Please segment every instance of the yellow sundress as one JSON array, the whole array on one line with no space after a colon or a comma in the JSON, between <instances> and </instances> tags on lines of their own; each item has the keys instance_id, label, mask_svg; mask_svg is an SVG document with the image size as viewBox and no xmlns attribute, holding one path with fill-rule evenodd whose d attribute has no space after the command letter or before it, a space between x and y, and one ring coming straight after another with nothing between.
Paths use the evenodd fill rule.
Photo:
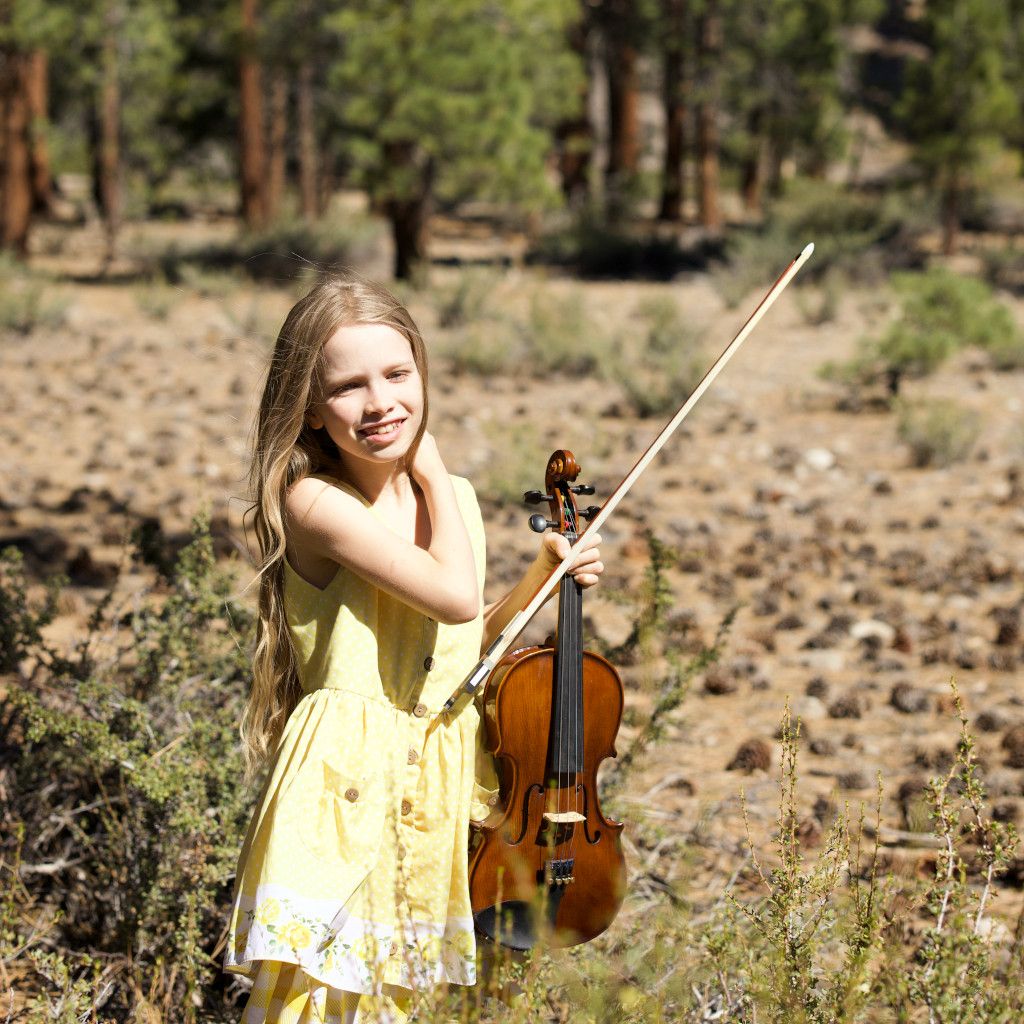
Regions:
<instances>
[{"instance_id":1,"label":"yellow sundress","mask_svg":"<svg viewBox=\"0 0 1024 1024\"><path fill-rule=\"evenodd\" d=\"M498 786L492 762L480 744L479 713L472 702L451 720L440 716L441 706L480 658L486 544L480 510L470 481L452 475L457 501L473 545L482 605L474 621L455 625L440 624L377 588L343 566L323 590L302 579L286 561L285 611L297 652L303 695L287 722L239 855L223 969L255 979L253 994L310 987L310 1004L341 992L404 997L443 982L470 986L476 982L475 942L468 887L467 846L469 820L486 818ZM319 476L355 495L372 509L360 492L344 482ZM307 1019L304 1009L288 1019Z\"/></svg>"}]
</instances>

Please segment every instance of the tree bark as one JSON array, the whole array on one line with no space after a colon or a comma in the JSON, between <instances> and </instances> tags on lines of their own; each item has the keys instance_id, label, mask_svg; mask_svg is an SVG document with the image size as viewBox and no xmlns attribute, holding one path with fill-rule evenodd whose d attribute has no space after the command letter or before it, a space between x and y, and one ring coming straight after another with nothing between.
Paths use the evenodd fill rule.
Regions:
<instances>
[{"instance_id":1,"label":"tree bark","mask_svg":"<svg viewBox=\"0 0 1024 1024\"><path fill-rule=\"evenodd\" d=\"M953 255L957 247L960 222L959 217L960 195L959 179L957 173L952 171L943 189L941 199L942 233L942 251L944 255Z\"/></svg>"},{"instance_id":2,"label":"tree bark","mask_svg":"<svg viewBox=\"0 0 1024 1024\"><path fill-rule=\"evenodd\" d=\"M121 218L121 187L120 124L121 100L118 45L119 13L116 0L108 3L105 30L102 48L102 65L99 104L99 141L97 189L106 242L105 263L109 266L115 257L117 236Z\"/></svg>"},{"instance_id":3,"label":"tree bark","mask_svg":"<svg viewBox=\"0 0 1024 1024\"><path fill-rule=\"evenodd\" d=\"M741 171L741 191L744 207L747 212L754 214L761 213L766 153L766 142L762 128L763 113L758 109L751 112L748 122L748 130L751 140L751 150L743 161Z\"/></svg>"},{"instance_id":4,"label":"tree bark","mask_svg":"<svg viewBox=\"0 0 1024 1024\"><path fill-rule=\"evenodd\" d=\"M297 105L300 208L303 217L310 220L315 219L321 212L320 194L318 189L319 161L315 119L315 107L313 87L314 68L311 62L305 59L299 66L297 78Z\"/></svg>"},{"instance_id":5,"label":"tree bark","mask_svg":"<svg viewBox=\"0 0 1024 1024\"><path fill-rule=\"evenodd\" d=\"M571 27L568 35L569 45L581 62L584 74L578 97L579 110L577 115L560 123L555 130L555 136L558 143L558 167L563 194L569 206L580 206L586 201L590 185L590 170L593 147L593 131L589 115L589 101L591 82L591 68L588 50L589 28L587 13L583 11L578 22Z\"/></svg>"},{"instance_id":6,"label":"tree bark","mask_svg":"<svg viewBox=\"0 0 1024 1024\"><path fill-rule=\"evenodd\" d=\"M413 172L402 178L416 181L416 187L411 194L387 197L382 205L391 225L395 252L394 274L399 280L411 280L419 274L426 257L428 237L428 222L433 194L434 158L422 156L414 142L392 142L385 145L386 165L394 170L406 168Z\"/></svg>"},{"instance_id":7,"label":"tree bark","mask_svg":"<svg viewBox=\"0 0 1024 1024\"><path fill-rule=\"evenodd\" d=\"M637 167L638 145L638 128L637 109L638 105L637 56L636 50L631 44L620 39L608 39L606 43L608 50L608 79L609 149L606 176L610 183L617 183L625 176L634 173Z\"/></svg>"},{"instance_id":8,"label":"tree bark","mask_svg":"<svg viewBox=\"0 0 1024 1024\"><path fill-rule=\"evenodd\" d=\"M714 230L721 228L722 220L719 203L719 131L718 127L719 99L719 76L718 69L722 45L722 26L718 0L706 0L698 32L699 47L698 58L701 97L697 113L698 189L699 220L704 227Z\"/></svg>"},{"instance_id":9,"label":"tree bark","mask_svg":"<svg viewBox=\"0 0 1024 1024\"><path fill-rule=\"evenodd\" d=\"M603 48L608 89L608 151L605 172L606 214L613 221L624 211L626 206L626 186L638 167L638 91L637 54L634 29L637 16L632 0L604 0L600 6Z\"/></svg>"},{"instance_id":10,"label":"tree bark","mask_svg":"<svg viewBox=\"0 0 1024 1024\"><path fill-rule=\"evenodd\" d=\"M22 259L27 257L32 208L29 142L29 107L27 93L27 56L15 50L7 49L2 53L3 67L1 72L3 125L2 202L0 209L0 243Z\"/></svg>"},{"instance_id":11,"label":"tree bark","mask_svg":"<svg viewBox=\"0 0 1024 1024\"><path fill-rule=\"evenodd\" d=\"M52 177L50 165L46 130L48 123L48 55L45 51L38 49L31 52L28 57L27 95L30 123L30 167L33 211L44 215L50 212L53 200Z\"/></svg>"},{"instance_id":12,"label":"tree bark","mask_svg":"<svg viewBox=\"0 0 1024 1024\"><path fill-rule=\"evenodd\" d=\"M261 227L266 222L266 199L264 190L265 154L263 124L263 107L261 91L261 66L256 50L257 18L257 0L241 0L242 48L240 60L239 128L241 213L246 225L251 228Z\"/></svg>"},{"instance_id":13,"label":"tree bark","mask_svg":"<svg viewBox=\"0 0 1024 1024\"><path fill-rule=\"evenodd\" d=\"M268 148L269 154L266 187L266 217L269 222L280 214L285 188L287 149L288 79L283 69L275 69L270 79L270 88Z\"/></svg>"},{"instance_id":14,"label":"tree bark","mask_svg":"<svg viewBox=\"0 0 1024 1024\"><path fill-rule=\"evenodd\" d=\"M684 165L685 141L686 100L684 41L685 37L686 0L661 0L664 26L662 97L665 114L665 147L662 182L662 192L658 219L665 221L681 221L685 191Z\"/></svg>"}]
</instances>

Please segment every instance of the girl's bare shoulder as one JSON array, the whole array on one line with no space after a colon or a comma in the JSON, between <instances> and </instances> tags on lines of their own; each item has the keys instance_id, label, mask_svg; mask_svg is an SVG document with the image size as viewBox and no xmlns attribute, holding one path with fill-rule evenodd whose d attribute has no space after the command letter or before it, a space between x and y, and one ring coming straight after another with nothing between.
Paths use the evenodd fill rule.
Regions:
<instances>
[{"instance_id":1,"label":"girl's bare shoulder","mask_svg":"<svg viewBox=\"0 0 1024 1024\"><path fill-rule=\"evenodd\" d=\"M375 529L373 520L364 503L351 488L337 480L318 475L304 477L295 482L287 489L284 502L284 522L286 537L289 545L300 550L312 548L316 555L334 557L330 549L339 539L347 537L352 540L364 539L367 532Z\"/></svg>"}]
</instances>

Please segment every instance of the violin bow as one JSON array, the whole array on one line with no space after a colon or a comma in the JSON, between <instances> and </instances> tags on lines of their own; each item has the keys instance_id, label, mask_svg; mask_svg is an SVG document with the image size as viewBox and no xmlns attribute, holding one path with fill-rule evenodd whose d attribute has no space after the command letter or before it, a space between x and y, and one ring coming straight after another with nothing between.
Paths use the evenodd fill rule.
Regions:
<instances>
[{"instance_id":1,"label":"violin bow","mask_svg":"<svg viewBox=\"0 0 1024 1024\"><path fill-rule=\"evenodd\" d=\"M488 648L478 663L443 706L443 713L449 712L460 697L474 694L513 642L543 605L559 583L581 547L583 538L589 530L598 530L710 386L729 360L814 251L814 243L809 243L792 261L765 295L744 324L661 432L649 446L577 539L561 562L544 581L524 608L516 612Z\"/></svg>"}]
</instances>

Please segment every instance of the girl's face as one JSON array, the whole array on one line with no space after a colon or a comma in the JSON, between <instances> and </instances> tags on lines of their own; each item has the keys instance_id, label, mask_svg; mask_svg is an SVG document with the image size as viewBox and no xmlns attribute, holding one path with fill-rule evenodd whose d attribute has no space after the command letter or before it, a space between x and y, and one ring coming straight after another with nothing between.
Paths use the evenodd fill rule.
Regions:
<instances>
[{"instance_id":1,"label":"girl's face","mask_svg":"<svg viewBox=\"0 0 1024 1024\"><path fill-rule=\"evenodd\" d=\"M313 429L324 427L341 452L344 463L356 459L379 463L395 461L405 455L417 434L423 415L424 400L422 379L416 367L410 342L394 328L381 324L353 324L340 327L324 345L326 368L325 401L310 408L305 419Z\"/></svg>"}]
</instances>

